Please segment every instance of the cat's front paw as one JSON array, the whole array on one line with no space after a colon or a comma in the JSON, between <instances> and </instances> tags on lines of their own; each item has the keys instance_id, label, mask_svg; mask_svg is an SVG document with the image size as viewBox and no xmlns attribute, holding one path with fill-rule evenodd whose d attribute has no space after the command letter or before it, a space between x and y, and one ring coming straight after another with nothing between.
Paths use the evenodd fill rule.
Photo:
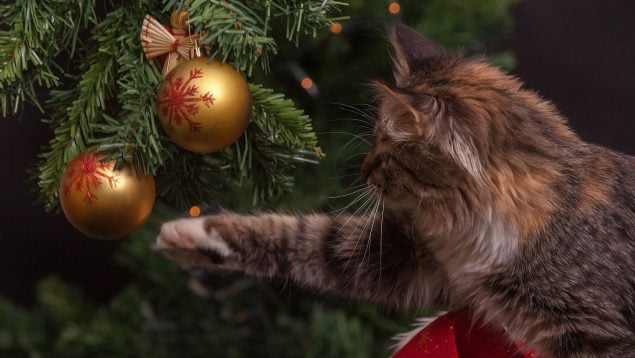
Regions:
<instances>
[{"instance_id":1,"label":"cat's front paw","mask_svg":"<svg viewBox=\"0 0 635 358\"><path fill-rule=\"evenodd\" d=\"M232 264L236 263L238 256L229 246L226 240L217 229L206 224L206 218L195 218L191 219L181 219L168 222L162 225L161 230L153 247L172 260L175 261L185 268L200 267L224 267L231 268Z\"/></svg>"}]
</instances>

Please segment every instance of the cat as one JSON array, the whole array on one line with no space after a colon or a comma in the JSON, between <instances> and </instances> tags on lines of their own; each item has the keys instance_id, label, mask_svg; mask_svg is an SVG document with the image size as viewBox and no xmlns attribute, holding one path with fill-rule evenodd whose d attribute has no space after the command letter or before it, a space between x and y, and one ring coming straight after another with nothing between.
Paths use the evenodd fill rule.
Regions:
<instances>
[{"instance_id":1,"label":"cat","mask_svg":"<svg viewBox=\"0 0 635 358\"><path fill-rule=\"evenodd\" d=\"M324 291L402 308L444 306L453 309L467 308L481 319L505 327L510 337L536 349L542 357L635 357L635 158L581 141L552 104L525 88L520 81L479 58L470 58L452 53L401 23L391 30L390 39L394 49L394 84L375 82L379 106L370 150L361 168L376 201L368 215L325 214L287 215L272 213L245 216L230 212L204 217L165 222L155 243L156 248L185 267L199 266L239 271L262 278L279 278Z\"/></svg>"}]
</instances>

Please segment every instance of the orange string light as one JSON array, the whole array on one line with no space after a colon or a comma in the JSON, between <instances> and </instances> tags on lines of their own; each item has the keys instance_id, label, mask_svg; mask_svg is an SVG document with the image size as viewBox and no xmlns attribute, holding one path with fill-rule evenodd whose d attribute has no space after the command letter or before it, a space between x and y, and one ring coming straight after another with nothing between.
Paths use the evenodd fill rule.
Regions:
<instances>
[{"instance_id":1,"label":"orange string light","mask_svg":"<svg viewBox=\"0 0 635 358\"><path fill-rule=\"evenodd\" d=\"M311 78L309 77L304 77L301 81L301 87L306 90L311 89L309 88L313 87L313 82Z\"/></svg>"},{"instance_id":2,"label":"orange string light","mask_svg":"<svg viewBox=\"0 0 635 358\"><path fill-rule=\"evenodd\" d=\"M338 22L333 22L329 27L329 31L333 34L339 34L341 33L343 29L343 25L342 24Z\"/></svg>"},{"instance_id":3,"label":"orange string light","mask_svg":"<svg viewBox=\"0 0 635 358\"><path fill-rule=\"evenodd\" d=\"M193 205L189 210L189 215L192 217L196 217L200 216L201 212L201 210L199 206Z\"/></svg>"},{"instance_id":4,"label":"orange string light","mask_svg":"<svg viewBox=\"0 0 635 358\"><path fill-rule=\"evenodd\" d=\"M389 13L395 15L399 13L400 11L400 4L396 2L391 2L388 7L388 9Z\"/></svg>"}]
</instances>

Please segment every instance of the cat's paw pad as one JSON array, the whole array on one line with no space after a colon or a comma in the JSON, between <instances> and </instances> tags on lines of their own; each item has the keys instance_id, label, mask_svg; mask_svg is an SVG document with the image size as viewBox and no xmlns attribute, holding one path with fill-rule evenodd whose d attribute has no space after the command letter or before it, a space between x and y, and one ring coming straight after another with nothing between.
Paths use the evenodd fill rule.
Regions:
<instances>
[{"instance_id":1,"label":"cat's paw pad","mask_svg":"<svg viewBox=\"0 0 635 358\"><path fill-rule=\"evenodd\" d=\"M158 236L155 243L154 248L158 250L191 250L196 249L196 242L194 237L199 236L203 236L205 232L199 232L197 226L202 226L198 219L180 219L164 223Z\"/></svg>"},{"instance_id":2,"label":"cat's paw pad","mask_svg":"<svg viewBox=\"0 0 635 358\"><path fill-rule=\"evenodd\" d=\"M185 267L217 265L223 265L228 259L233 259L237 256L230 248L215 228L206 228L205 222L205 218L195 218L193 219L181 219L168 222L162 225L161 230L155 242L154 248Z\"/></svg>"}]
</instances>

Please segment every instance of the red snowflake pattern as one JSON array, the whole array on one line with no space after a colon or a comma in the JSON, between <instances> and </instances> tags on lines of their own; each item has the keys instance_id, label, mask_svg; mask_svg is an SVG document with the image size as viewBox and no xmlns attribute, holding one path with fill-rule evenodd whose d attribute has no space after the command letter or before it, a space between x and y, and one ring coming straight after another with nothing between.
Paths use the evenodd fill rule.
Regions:
<instances>
[{"instance_id":1,"label":"red snowflake pattern","mask_svg":"<svg viewBox=\"0 0 635 358\"><path fill-rule=\"evenodd\" d=\"M68 164L67 172L67 178L65 178L63 186L63 195L67 197L74 190L84 194L84 201L90 205L94 204L98 199L93 191L102 185L102 180L105 179L110 187L115 188L118 182L116 175L108 175L111 164L100 161L100 155L94 152L87 152L78 155L75 159Z\"/></svg>"},{"instance_id":2,"label":"red snowflake pattern","mask_svg":"<svg viewBox=\"0 0 635 358\"><path fill-rule=\"evenodd\" d=\"M203 70L199 68L195 68L190 71L188 80L184 80L183 76L178 76L174 79L172 74L166 77L168 84L164 87L159 96L158 104L160 113L168 118L167 129L170 133L174 131L174 125L178 126L187 123L189 132L194 133L199 132L201 128L201 123L193 121L191 117L197 114L199 110L199 102L208 108L212 105L215 99L212 94L208 92L202 95L198 94L199 88L190 81L203 77Z\"/></svg>"}]
</instances>

